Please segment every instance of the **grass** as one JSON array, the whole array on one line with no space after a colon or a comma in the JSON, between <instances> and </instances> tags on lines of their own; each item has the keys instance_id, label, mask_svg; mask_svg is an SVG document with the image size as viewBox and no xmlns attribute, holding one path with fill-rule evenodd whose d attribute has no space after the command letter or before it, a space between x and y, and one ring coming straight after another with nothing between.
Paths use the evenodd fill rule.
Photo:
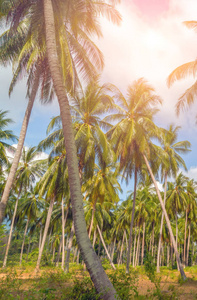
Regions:
<instances>
[{"instance_id":1,"label":"grass","mask_svg":"<svg viewBox=\"0 0 197 300\"><path fill-rule=\"evenodd\" d=\"M62 300L70 300L74 299L85 300L97 300L98 296L90 279L87 271L84 271L82 266L75 264L70 264L70 274L65 274L60 268L56 268L48 266L43 267L38 275L34 273L34 265L25 264L21 267L9 267L5 269L0 269L0 299L5 300L16 299L25 300L45 300L49 299ZM130 274L125 274L125 266L118 266L116 272L105 265L106 271L117 292L122 300L137 299L188 299L197 299L197 267L185 268L189 279L186 283L178 282L179 274L176 270L170 270L166 268L161 268L161 274L156 274L152 265L147 264L146 267L131 268Z\"/></svg>"}]
</instances>

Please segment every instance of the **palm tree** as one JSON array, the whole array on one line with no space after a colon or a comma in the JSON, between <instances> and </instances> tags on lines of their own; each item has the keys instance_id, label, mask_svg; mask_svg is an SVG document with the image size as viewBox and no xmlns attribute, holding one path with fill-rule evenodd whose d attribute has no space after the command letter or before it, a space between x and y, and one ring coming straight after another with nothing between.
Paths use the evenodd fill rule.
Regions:
<instances>
[{"instance_id":1,"label":"palm tree","mask_svg":"<svg viewBox=\"0 0 197 300\"><path fill-rule=\"evenodd\" d=\"M177 80L179 80L186 77L187 76L192 75L195 79L196 75L196 71L197 59L193 61L189 62L182 65L178 67L174 70L172 72L168 77L167 79L167 83L169 87ZM176 111L178 115L183 108L184 109L186 105L190 106L194 101L195 97L197 93L197 81L195 81L195 83L185 91L185 93L179 98L177 103L176 106ZM197 21L184 21L186 22L182 22L189 28L191 28L195 30L197 29Z\"/></svg>"},{"instance_id":2,"label":"palm tree","mask_svg":"<svg viewBox=\"0 0 197 300\"><path fill-rule=\"evenodd\" d=\"M33 3L29 3L29 8L26 2L24 4L19 1L7 4L7 1L2 1L1 9L6 11L8 16L6 20L10 22L10 29L2 35L1 54L0 59L4 65L11 61L16 66L10 88L10 94L17 81L24 73L28 73L28 78L27 83L28 87L27 94L29 100L22 126L16 152L0 204L0 224L4 217L4 212L21 154L32 108L40 84L41 87L40 99L44 102L48 102L53 98L54 94L47 56L44 33L43 5L41 1L37 1ZM59 27L57 43L58 43L58 53L62 67L63 80L66 89L69 93L73 93L80 86L79 75L86 79L94 77L96 73L96 69L102 69L103 65L103 58L101 53L88 36L80 22L76 23L76 18L79 12L69 4L69 12L66 21L68 26L65 26L61 17L58 19ZM91 30L99 33L94 26L96 24L92 24ZM27 17L28 8L31 13L31 18ZM21 22L18 21L22 18Z\"/></svg>"},{"instance_id":3,"label":"palm tree","mask_svg":"<svg viewBox=\"0 0 197 300\"><path fill-rule=\"evenodd\" d=\"M108 133L114 145L115 151L120 160L120 170L123 171L123 177L126 177L127 183L129 178L134 174L134 186L133 203L132 216L130 226L129 243L127 255L127 259L126 272L129 273L130 254L131 250L133 225L135 208L135 204L137 181L144 163L141 154L141 148L147 144L147 138L144 132L147 131L147 124L152 123L153 116L156 112L154 105L161 103L161 98L154 94L154 89L142 77L128 87L128 93L127 100L121 93L119 96L119 102L121 103L121 107L119 113L113 115L105 118L105 120L117 120L120 122L112 128Z\"/></svg>"},{"instance_id":4,"label":"palm tree","mask_svg":"<svg viewBox=\"0 0 197 300\"><path fill-rule=\"evenodd\" d=\"M14 148L7 143L6 141L16 141L17 138L16 137L11 130L7 130L6 127L7 127L13 122L10 118L6 118L8 113L9 112L0 110L0 174L2 174L3 168L7 167L9 163L9 161L7 155L6 150L14 152Z\"/></svg>"},{"instance_id":5,"label":"palm tree","mask_svg":"<svg viewBox=\"0 0 197 300\"><path fill-rule=\"evenodd\" d=\"M176 177L177 172L179 168L179 167L183 167L186 171L187 169L184 161L179 154L180 153L186 153L189 151L190 143L186 141L177 142L178 134L178 130L181 128L177 126L176 127L172 124L171 123L168 130L162 130L161 133L161 137L160 139L161 145L164 151L163 156L164 163L161 165L162 177L164 177L164 205L165 207L166 197L167 181L167 177L170 176ZM160 253L161 247L161 242L163 223L164 215L162 212L160 231L158 248L157 261L157 272L159 272Z\"/></svg>"},{"instance_id":6,"label":"palm tree","mask_svg":"<svg viewBox=\"0 0 197 300\"><path fill-rule=\"evenodd\" d=\"M22 191L26 192L32 188L32 184L35 183L36 179L42 176L42 175L44 171L44 164L43 160L38 160L39 153L36 148L37 147L32 147L28 149L23 148L23 150L20 164L16 174L15 185L18 189L18 195L16 199L15 207L11 225L9 237L6 249L5 257L4 258L3 267L5 267L6 266L8 253L10 246L13 228L17 211L18 202ZM25 234L26 236L27 227L25 230Z\"/></svg>"}]
</instances>

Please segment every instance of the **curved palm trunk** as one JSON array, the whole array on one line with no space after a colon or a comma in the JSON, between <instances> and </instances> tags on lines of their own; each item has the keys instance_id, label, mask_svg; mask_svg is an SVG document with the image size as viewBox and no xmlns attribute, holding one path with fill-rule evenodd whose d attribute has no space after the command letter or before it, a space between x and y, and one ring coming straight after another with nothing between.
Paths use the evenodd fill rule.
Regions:
<instances>
[{"instance_id":1,"label":"curved palm trunk","mask_svg":"<svg viewBox=\"0 0 197 300\"><path fill-rule=\"evenodd\" d=\"M98 233L99 231L100 238L102 242L108 258L113 269L116 270L116 269L111 258L106 246L106 245L102 236L101 230L100 229L98 225L97 224Z\"/></svg>"},{"instance_id":2,"label":"curved palm trunk","mask_svg":"<svg viewBox=\"0 0 197 300\"><path fill-rule=\"evenodd\" d=\"M73 222L71 229L71 231L69 239L67 251L65 263L65 272L68 273L69 273L69 265L70 251L72 246L74 234L74 224Z\"/></svg>"},{"instance_id":3,"label":"curved palm trunk","mask_svg":"<svg viewBox=\"0 0 197 300\"><path fill-rule=\"evenodd\" d=\"M19 198L21 191L21 186L20 189L15 205L14 213L13 216L10 230L9 235L8 241L7 244L4 258L3 265L2 267L4 268L6 267L8 254L11 242L12 235L13 229L14 224L17 210Z\"/></svg>"},{"instance_id":4,"label":"curved palm trunk","mask_svg":"<svg viewBox=\"0 0 197 300\"><path fill-rule=\"evenodd\" d=\"M72 125L72 122L68 100L63 82L61 70L58 59L56 45L55 26L52 2L51 0L43 0L44 8L44 16L45 22L46 42L47 52L50 70L56 95L58 99L59 104L66 150L67 154L67 160L70 190L72 203L73 219L75 228L75 232L80 251L89 273L92 280L98 293L102 293L103 300L112 300L117 294L113 286L109 280L103 268L99 259L94 251L87 233L85 218L84 214L83 205L79 175L77 156Z\"/></svg>"},{"instance_id":5,"label":"curved palm trunk","mask_svg":"<svg viewBox=\"0 0 197 300\"><path fill-rule=\"evenodd\" d=\"M183 268L181 264L180 257L177 249L176 244L172 230L171 226L170 221L167 214L163 201L155 179L151 169L148 161L145 155L143 154L144 159L149 172L153 182L155 186L156 192L158 196L162 210L163 210L166 221L168 228L171 239L175 253L177 262L178 267L179 265L179 271L180 269L181 276L183 280L186 280L186 276L184 272Z\"/></svg>"},{"instance_id":6,"label":"curved palm trunk","mask_svg":"<svg viewBox=\"0 0 197 300\"><path fill-rule=\"evenodd\" d=\"M35 78L32 89L30 97L28 103L24 118L22 125L18 142L17 147L9 174L6 183L2 196L0 204L0 225L3 221L5 216L5 210L9 196L17 169L18 165L21 155L27 130L32 109L35 99L39 84L39 77L40 69L41 68L37 67Z\"/></svg>"},{"instance_id":7,"label":"curved palm trunk","mask_svg":"<svg viewBox=\"0 0 197 300\"><path fill-rule=\"evenodd\" d=\"M160 270L160 263L161 247L161 241L163 226L164 214L162 211L161 223L160 227L159 240L158 248L157 257L157 271L159 274ZM166 198L167 182L167 171L165 174L164 194L164 208L165 206Z\"/></svg>"},{"instance_id":8,"label":"curved palm trunk","mask_svg":"<svg viewBox=\"0 0 197 300\"><path fill-rule=\"evenodd\" d=\"M24 234L23 241L21 249L20 260L20 266L22 263L22 258L25 241L25 239L28 227L29 221L29 219L28 219L26 224Z\"/></svg>"},{"instance_id":9,"label":"curved palm trunk","mask_svg":"<svg viewBox=\"0 0 197 300\"><path fill-rule=\"evenodd\" d=\"M134 187L133 204L132 210L132 214L130 226L129 240L128 247L127 256L126 271L127 275L129 272L129 268L131 252L132 241L133 227L134 218L135 210L136 193L137 183L137 168L135 168L135 172Z\"/></svg>"},{"instance_id":10,"label":"curved palm trunk","mask_svg":"<svg viewBox=\"0 0 197 300\"><path fill-rule=\"evenodd\" d=\"M48 231L51 217L54 203L55 199L55 197L52 197L48 211L46 222L43 234L42 242L40 247L39 252L36 268L36 272L37 271L39 270L41 261L42 255L44 248L45 243Z\"/></svg>"}]
</instances>

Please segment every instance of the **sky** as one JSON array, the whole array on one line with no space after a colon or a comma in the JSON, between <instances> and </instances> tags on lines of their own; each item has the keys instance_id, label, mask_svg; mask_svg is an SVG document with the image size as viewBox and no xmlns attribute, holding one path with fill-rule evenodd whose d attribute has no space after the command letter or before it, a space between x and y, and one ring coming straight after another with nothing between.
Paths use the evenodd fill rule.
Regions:
<instances>
[{"instance_id":1,"label":"sky","mask_svg":"<svg viewBox=\"0 0 197 300\"><path fill-rule=\"evenodd\" d=\"M157 94L163 98L163 104L155 119L156 125L167 128L170 123L181 126L178 139L191 141L192 147L192 151L188 154L183 156L188 168L188 176L197 179L197 125L195 124L197 112L197 102L189 109L183 112L177 117L175 113L175 105L178 99L190 85L194 82L194 78L187 78L174 83L172 87L168 88L166 84L166 80L169 74L177 67L182 64L196 59L197 39L197 33L185 26L182 21L196 20L197 12L196 0L123 0L116 6L122 17L122 21L120 26L114 25L105 19L101 18L103 37L98 40L95 37L95 42L103 53L105 60L105 66L101 76L101 83L108 82L115 84L126 96L128 85L132 83L143 76L155 89ZM0 67L0 109L9 111L8 116L12 118L14 122L11 127L15 134L19 135L22 122L27 102L25 98L25 93L26 89L25 82L21 82L15 89L11 97L8 97L8 89L12 76L11 68L6 68ZM59 115L59 108L56 100L51 104L45 105L41 105L37 99L32 113L25 143L26 146L33 146L46 137L46 129L52 117Z\"/></svg>"}]
</instances>

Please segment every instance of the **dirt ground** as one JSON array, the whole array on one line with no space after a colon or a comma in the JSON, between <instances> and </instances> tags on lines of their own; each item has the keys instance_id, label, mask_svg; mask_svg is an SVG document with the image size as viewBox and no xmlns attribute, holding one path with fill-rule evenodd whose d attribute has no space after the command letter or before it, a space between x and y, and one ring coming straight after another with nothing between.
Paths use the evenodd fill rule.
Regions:
<instances>
[{"instance_id":1,"label":"dirt ground","mask_svg":"<svg viewBox=\"0 0 197 300\"><path fill-rule=\"evenodd\" d=\"M160 287L165 298L165 294L167 299L193 300L197 298L197 273L185 272L188 279L185 283L181 284L178 282L179 272L172 272L168 271L167 275L161 274ZM155 289L155 285L150 281L146 275L140 274L137 281L138 291L139 295L151 295ZM24 280L23 286L24 290L28 289L27 280L38 280L39 282L39 277L46 271L42 270L37 274L33 269L32 271L22 270L17 270L17 278ZM1 270L0 279L6 278L9 273L7 273ZM79 271L75 274L79 280L83 272ZM67 282L65 282L65 286L72 285L72 280ZM173 299L168 297L173 294ZM86 271L85 273L86 277L88 274ZM50 272L55 272L54 270Z\"/></svg>"}]
</instances>

